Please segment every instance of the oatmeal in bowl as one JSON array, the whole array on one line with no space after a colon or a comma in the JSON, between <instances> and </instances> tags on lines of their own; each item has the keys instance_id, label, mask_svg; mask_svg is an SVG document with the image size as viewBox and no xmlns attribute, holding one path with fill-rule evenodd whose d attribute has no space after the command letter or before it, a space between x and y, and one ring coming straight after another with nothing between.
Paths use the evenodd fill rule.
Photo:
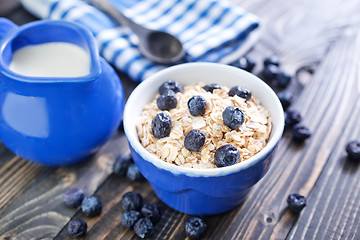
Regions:
<instances>
[{"instance_id":1,"label":"oatmeal in bowl","mask_svg":"<svg viewBox=\"0 0 360 240\"><path fill-rule=\"evenodd\" d=\"M157 195L164 203L183 213L206 215L222 213L235 207L245 198L251 187L263 177L269 168L284 127L284 116L281 104L276 95L262 80L251 74L240 69L223 64L211 63L187 63L167 68L153 75L137 86L130 96L126 104L124 114L124 128L134 161Z\"/></svg>"},{"instance_id":2,"label":"oatmeal in bowl","mask_svg":"<svg viewBox=\"0 0 360 240\"><path fill-rule=\"evenodd\" d=\"M140 117L137 122L136 126L139 139L143 147L149 152L154 154L162 160L182 167L193 168L212 168L229 166L247 160L265 147L271 132L271 117L269 111L261 105L260 100L251 94L250 90L241 86L234 86L230 88L216 84L195 83L187 86L182 86L176 82L169 80L160 86L160 90L168 85L177 85L179 90L175 92L171 90L155 96L154 100L145 106ZM159 136L158 131L163 131L167 133ZM224 154L228 158L221 159Z\"/></svg>"}]
</instances>

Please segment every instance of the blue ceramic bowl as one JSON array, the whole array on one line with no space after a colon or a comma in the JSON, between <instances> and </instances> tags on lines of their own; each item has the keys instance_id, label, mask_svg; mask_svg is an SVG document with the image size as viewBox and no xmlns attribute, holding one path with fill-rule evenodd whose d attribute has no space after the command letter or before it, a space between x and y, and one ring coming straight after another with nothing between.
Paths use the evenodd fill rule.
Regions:
<instances>
[{"instance_id":1,"label":"blue ceramic bowl","mask_svg":"<svg viewBox=\"0 0 360 240\"><path fill-rule=\"evenodd\" d=\"M262 178L268 170L284 128L284 116L282 107L276 95L268 85L254 75L234 67L213 63L188 63L168 68L153 75L142 83L133 91L126 104L124 112L124 124L125 132L129 142L132 155L135 162L141 172L150 183L154 191L161 200L171 207L183 213L195 215L205 215L218 214L232 209L242 202L252 186ZM158 87L164 82L171 79L177 81L184 86L195 82L216 83L230 87L237 85L244 86L250 89L253 95L261 100L261 104L268 108L271 114L273 127L269 141L265 148L248 160L231 166L213 169L192 169L180 167L163 161L156 156L146 151L139 141L135 126L144 106L153 100L158 91Z\"/></svg>"}]
</instances>

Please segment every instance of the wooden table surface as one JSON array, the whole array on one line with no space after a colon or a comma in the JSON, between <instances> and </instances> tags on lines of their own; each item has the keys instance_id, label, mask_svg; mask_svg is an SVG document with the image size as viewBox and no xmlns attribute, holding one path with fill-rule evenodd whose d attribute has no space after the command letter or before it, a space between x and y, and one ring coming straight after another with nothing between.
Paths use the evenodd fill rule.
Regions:
<instances>
[{"instance_id":1,"label":"wooden table surface","mask_svg":"<svg viewBox=\"0 0 360 240\"><path fill-rule=\"evenodd\" d=\"M259 72L262 67L261 62L265 56L276 55L280 57L283 69L294 75L289 89L295 97L292 107L298 109L304 117L303 122L314 134L303 144L294 144L291 140L291 133L286 131L279 145L277 153L269 171L263 179L255 185L244 202L233 210L224 214L205 217L208 227L205 239L360 239L360 168L360 164L349 160L344 149L347 142L360 138L360 16L360 0L287 0L231 0L234 4L239 5L256 14L262 19L262 38L248 54L258 62L255 72ZM132 182L126 178L117 176L112 173L112 165L116 154L129 152L127 141L122 130L117 133L93 158L75 166L54 168L33 163L13 154L4 146L0 144L0 239L68 239L66 228L69 221L74 218L84 218L88 225L87 239L138 239L132 230L128 230L121 226L122 211L119 203L124 193L130 191L137 191L142 194L146 202L159 203L164 211L161 221L156 225L153 239L185 239L184 222L187 216L169 208L156 197L147 182ZM62 194L70 187L82 187L88 195L94 194L99 197L103 204L102 216L87 219L79 210L70 209L64 206L61 201ZM16 0L0 0L0 16L7 17L20 25L37 19L24 10ZM286 200L289 193L299 192L307 197L307 205L300 215L293 214L287 208ZM120 72L120 77L128 95L136 85Z\"/></svg>"}]
</instances>

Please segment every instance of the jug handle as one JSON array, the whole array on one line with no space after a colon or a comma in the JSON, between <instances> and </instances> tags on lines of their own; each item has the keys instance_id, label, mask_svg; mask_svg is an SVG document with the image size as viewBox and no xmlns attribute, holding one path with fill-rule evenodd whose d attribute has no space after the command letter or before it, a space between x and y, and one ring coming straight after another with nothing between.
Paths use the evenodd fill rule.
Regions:
<instances>
[{"instance_id":1,"label":"jug handle","mask_svg":"<svg viewBox=\"0 0 360 240\"><path fill-rule=\"evenodd\" d=\"M11 31L17 27L17 25L8 19L6 18L0 18L0 40L10 31Z\"/></svg>"}]
</instances>

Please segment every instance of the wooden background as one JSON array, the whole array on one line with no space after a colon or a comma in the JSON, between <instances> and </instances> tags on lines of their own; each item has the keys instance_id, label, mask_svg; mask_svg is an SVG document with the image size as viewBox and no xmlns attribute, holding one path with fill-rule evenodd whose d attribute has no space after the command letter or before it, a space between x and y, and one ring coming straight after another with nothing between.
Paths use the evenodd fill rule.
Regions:
<instances>
[{"instance_id":1,"label":"wooden background","mask_svg":"<svg viewBox=\"0 0 360 240\"><path fill-rule=\"evenodd\" d=\"M230 0L235 4L243 7L259 16L262 22L262 38L248 54L258 62L256 72L260 71L262 67L260 63L264 57L275 54L279 56L284 70L294 75L290 88L295 96L293 107L300 110L304 118L303 122L314 134L302 145L292 143L290 132L285 132L279 145L277 154L268 173L252 190L244 203L228 213L206 217L208 228L205 239L360 239L360 189L359 185L360 175L359 164L347 159L344 147L349 140L360 139L360 101L359 97L360 83L359 76L360 58L360 0ZM0 239L68 239L66 231L67 223L74 218L83 218L89 224L86 239L137 239L132 230L121 227L121 219L122 211L119 204L123 194L128 191L139 191L144 197L146 202L159 203L164 211L161 221L156 225L153 239L185 239L184 222L187 216L168 208L155 196L147 182L135 183L111 173L115 154L128 152L128 145L122 129L105 145L97 155L85 162L71 167L55 168L46 167L25 160L13 154L0 144ZM70 187L82 187L89 195L94 194L99 197L104 206L101 216L94 218L87 218L79 211L64 207L61 201L62 194ZM5 16L20 25L35 19L14 0L0 0L0 16ZM307 197L309 203L299 216L287 210L286 198L292 192L299 192ZM135 86L127 77L119 73L128 95Z\"/></svg>"}]
</instances>

